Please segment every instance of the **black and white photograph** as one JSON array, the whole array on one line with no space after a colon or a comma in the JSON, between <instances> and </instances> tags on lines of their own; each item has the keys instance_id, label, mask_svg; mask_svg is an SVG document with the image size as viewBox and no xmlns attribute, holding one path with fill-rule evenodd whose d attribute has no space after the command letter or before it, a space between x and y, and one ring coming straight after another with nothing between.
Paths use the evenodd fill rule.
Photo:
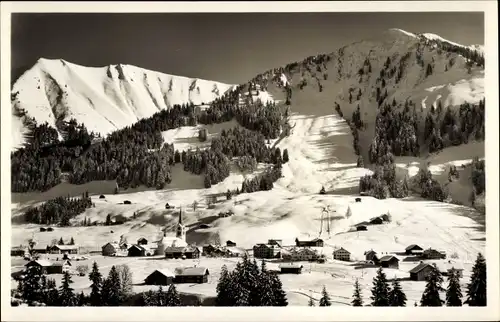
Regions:
<instances>
[{"instance_id":1,"label":"black and white photograph","mask_svg":"<svg viewBox=\"0 0 500 322\"><path fill-rule=\"evenodd\" d=\"M197 307L237 307L298 307L330 319L342 318L338 312L358 314L371 307L407 307L410 321L430 307L440 307L458 318L498 319L498 173L498 35L497 4L487 1L445 1L437 11L437 1L427 1L427 9L406 0L409 9L394 11L390 2L331 2L297 3L187 3L169 7L168 3L108 3L108 11L91 2L58 6L2 4L2 307L8 307L8 321L35 307L50 307L54 319L76 319L56 313L59 307L191 307L190 313L203 321ZM385 320L390 313L376 311L363 319ZM479 307L479 313L451 307ZM233 311L232 320L246 318Z\"/></svg>"}]
</instances>

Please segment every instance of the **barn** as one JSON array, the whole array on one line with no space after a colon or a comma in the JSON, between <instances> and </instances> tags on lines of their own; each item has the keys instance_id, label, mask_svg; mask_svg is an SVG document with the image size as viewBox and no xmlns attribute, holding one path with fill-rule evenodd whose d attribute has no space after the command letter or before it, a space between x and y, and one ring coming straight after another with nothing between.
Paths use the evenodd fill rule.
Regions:
<instances>
[{"instance_id":1,"label":"barn","mask_svg":"<svg viewBox=\"0 0 500 322\"><path fill-rule=\"evenodd\" d=\"M316 238L312 240L306 240L302 241L297 238L296 238L295 242L297 247L322 247L324 246L324 242L322 239L318 238Z\"/></svg>"},{"instance_id":2,"label":"barn","mask_svg":"<svg viewBox=\"0 0 500 322\"><path fill-rule=\"evenodd\" d=\"M140 245L133 245L128 248L128 256L131 257L139 257L146 256L146 248Z\"/></svg>"},{"instance_id":3,"label":"barn","mask_svg":"<svg viewBox=\"0 0 500 322\"><path fill-rule=\"evenodd\" d=\"M103 246L102 247L102 256L112 256L116 254L119 250L120 249L118 243L113 243L109 242Z\"/></svg>"},{"instance_id":4,"label":"barn","mask_svg":"<svg viewBox=\"0 0 500 322\"><path fill-rule=\"evenodd\" d=\"M52 254L62 254L66 253L67 254L78 254L78 249L79 249L77 245L54 245L49 248L49 252Z\"/></svg>"},{"instance_id":5,"label":"barn","mask_svg":"<svg viewBox=\"0 0 500 322\"><path fill-rule=\"evenodd\" d=\"M47 260L34 260L29 262L25 265L26 269L28 269L31 267L36 266L40 267L42 271L46 274L62 274L63 272L63 265L58 263L53 263Z\"/></svg>"},{"instance_id":6,"label":"barn","mask_svg":"<svg viewBox=\"0 0 500 322\"><path fill-rule=\"evenodd\" d=\"M384 257L380 258L380 263L381 267L390 268L399 268L399 259L392 255L388 255L386 256L382 256Z\"/></svg>"},{"instance_id":7,"label":"barn","mask_svg":"<svg viewBox=\"0 0 500 322\"><path fill-rule=\"evenodd\" d=\"M11 256L24 256L27 251L28 250L24 247L19 246L17 247L12 247L11 250Z\"/></svg>"},{"instance_id":8,"label":"barn","mask_svg":"<svg viewBox=\"0 0 500 322\"><path fill-rule=\"evenodd\" d=\"M150 285L169 285L173 283L174 282L175 274L170 271L167 269L157 269L145 278L145 284Z\"/></svg>"},{"instance_id":9,"label":"barn","mask_svg":"<svg viewBox=\"0 0 500 322\"><path fill-rule=\"evenodd\" d=\"M279 266L280 270L282 274L301 274L303 267L304 266L293 263L284 263L280 265Z\"/></svg>"},{"instance_id":10,"label":"barn","mask_svg":"<svg viewBox=\"0 0 500 322\"><path fill-rule=\"evenodd\" d=\"M419 245L415 244L412 244L405 248L405 253L408 255L414 255L415 253L415 251L422 251L423 249Z\"/></svg>"},{"instance_id":11,"label":"barn","mask_svg":"<svg viewBox=\"0 0 500 322\"><path fill-rule=\"evenodd\" d=\"M350 252L341 247L333 252L333 257L335 260L346 261L350 261Z\"/></svg>"},{"instance_id":12,"label":"barn","mask_svg":"<svg viewBox=\"0 0 500 322\"><path fill-rule=\"evenodd\" d=\"M373 250L369 250L371 251L367 251L363 254L365 255L365 260L369 261L373 261L376 265L379 261L379 260L376 254L378 254Z\"/></svg>"},{"instance_id":13,"label":"barn","mask_svg":"<svg viewBox=\"0 0 500 322\"><path fill-rule=\"evenodd\" d=\"M425 281L427 277L433 269L433 266L427 263L421 262L415 267L409 271L410 275L410 280L417 281Z\"/></svg>"},{"instance_id":14,"label":"barn","mask_svg":"<svg viewBox=\"0 0 500 322\"><path fill-rule=\"evenodd\" d=\"M191 259L200 257L200 250L196 247L189 246L185 247L180 247L172 246L174 247L169 247L165 248L165 258L181 258L183 257Z\"/></svg>"},{"instance_id":15,"label":"barn","mask_svg":"<svg viewBox=\"0 0 500 322\"><path fill-rule=\"evenodd\" d=\"M379 225L383 223L383 219L379 217L375 217L371 218L369 222L371 223L369 224L375 225Z\"/></svg>"},{"instance_id":16,"label":"barn","mask_svg":"<svg viewBox=\"0 0 500 322\"><path fill-rule=\"evenodd\" d=\"M174 283L208 283L208 278L209 272L207 268L201 267L187 267L183 268L175 268L175 274Z\"/></svg>"},{"instance_id":17,"label":"barn","mask_svg":"<svg viewBox=\"0 0 500 322\"><path fill-rule=\"evenodd\" d=\"M446 253L441 251L436 250L431 248L430 248L423 251L422 256L423 258L428 259L445 259L446 257Z\"/></svg>"}]
</instances>

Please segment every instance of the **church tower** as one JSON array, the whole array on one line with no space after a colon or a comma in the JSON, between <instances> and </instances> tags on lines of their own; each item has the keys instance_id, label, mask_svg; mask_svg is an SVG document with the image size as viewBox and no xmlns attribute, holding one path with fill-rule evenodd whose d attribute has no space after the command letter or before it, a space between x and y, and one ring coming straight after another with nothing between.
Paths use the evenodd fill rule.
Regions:
<instances>
[{"instance_id":1,"label":"church tower","mask_svg":"<svg viewBox=\"0 0 500 322\"><path fill-rule=\"evenodd\" d=\"M186 241L186 227L183 225L182 220L182 207L180 210L179 217L179 221L177 225L176 233L176 237L184 241Z\"/></svg>"}]
</instances>

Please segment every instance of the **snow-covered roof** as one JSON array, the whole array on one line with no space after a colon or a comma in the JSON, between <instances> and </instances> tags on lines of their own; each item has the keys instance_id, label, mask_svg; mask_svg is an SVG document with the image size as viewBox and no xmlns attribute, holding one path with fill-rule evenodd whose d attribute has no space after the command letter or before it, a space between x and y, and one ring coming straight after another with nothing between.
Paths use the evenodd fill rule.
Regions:
<instances>
[{"instance_id":1,"label":"snow-covered roof","mask_svg":"<svg viewBox=\"0 0 500 322\"><path fill-rule=\"evenodd\" d=\"M421 249L422 249L419 245L415 244L413 244L409 245L409 246L405 248L405 250L409 250L413 249L417 247Z\"/></svg>"},{"instance_id":2,"label":"snow-covered roof","mask_svg":"<svg viewBox=\"0 0 500 322\"><path fill-rule=\"evenodd\" d=\"M167 269L156 269L153 273L149 274L152 275L156 272L157 272L163 275L163 276L170 277L175 277L175 274L169 270Z\"/></svg>"},{"instance_id":3,"label":"snow-covered roof","mask_svg":"<svg viewBox=\"0 0 500 322\"><path fill-rule=\"evenodd\" d=\"M76 245L54 245L54 247L59 249L62 250L69 250L78 249L78 246Z\"/></svg>"},{"instance_id":4,"label":"snow-covered roof","mask_svg":"<svg viewBox=\"0 0 500 322\"><path fill-rule=\"evenodd\" d=\"M392 255L387 255L380 258L381 263L382 262L389 261L392 259L396 259L398 261L400 260L396 257Z\"/></svg>"},{"instance_id":5,"label":"snow-covered roof","mask_svg":"<svg viewBox=\"0 0 500 322\"><path fill-rule=\"evenodd\" d=\"M417 273L421 271L423 269L429 266L430 267L432 267L433 266L427 263L422 263L424 262L420 263L415 267L408 272L413 273Z\"/></svg>"},{"instance_id":6,"label":"snow-covered roof","mask_svg":"<svg viewBox=\"0 0 500 322\"><path fill-rule=\"evenodd\" d=\"M208 269L204 267L186 267L182 268L176 268L175 271L176 276L202 276L208 273Z\"/></svg>"},{"instance_id":7,"label":"snow-covered roof","mask_svg":"<svg viewBox=\"0 0 500 322\"><path fill-rule=\"evenodd\" d=\"M232 253L238 253L242 254L246 253L246 250L242 248L236 247L226 247L226 250Z\"/></svg>"},{"instance_id":8,"label":"snow-covered roof","mask_svg":"<svg viewBox=\"0 0 500 322\"><path fill-rule=\"evenodd\" d=\"M24 266L33 265L33 263L35 263L43 267L53 266L52 265L54 264L48 260L38 259L40 260L31 261L29 262Z\"/></svg>"},{"instance_id":9,"label":"snow-covered roof","mask_svg":"<svg viewBox=\"0 0 500 322\"><path fill-rule=\"evenodd\" d=\"M303 265L301 265L294 263L283 263L279 265L279 268L303 268Z\"/></svg>"}]
</instances>

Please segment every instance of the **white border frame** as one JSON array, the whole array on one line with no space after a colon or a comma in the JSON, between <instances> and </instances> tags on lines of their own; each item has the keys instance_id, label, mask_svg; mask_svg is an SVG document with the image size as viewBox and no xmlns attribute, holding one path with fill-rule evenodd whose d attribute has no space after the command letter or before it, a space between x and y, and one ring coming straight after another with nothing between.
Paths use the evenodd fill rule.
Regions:
<instances>
[{"instance_id":1,"label":"white border frame","mask_svg":"<svg viewBox=\"0 0 500 322\"><path fill-rule=\"evenodd\" d=\"M454 320L475 321L500 319L499 300L499 269L499 208L498 171L499 167L498 132L499 103L498 96L498 9L496 1L372 1L318 2L314 1L278 2L263 2L57 2L1 2L1 9L1 115L1 164L2 168L1 175L1 231L3 236L1 246L2 260L1 321L136 321L140 320L157 321L257 321L318 321L351 320L364 321L377 320L400 321L437 320ZM10 13L15 12L112 12L120 13L133 12L228 12L429 12L434 11L457 12L484 12L486 65L485 69L486 97L488 109L486 113L486 141L485 154L487 173L486 249L485 253L488 267L488 308L458 307L425 308L421 307L388 308L365 307L356 309L340 307L328 308L291 307L281 308L226 308L208 307L156 308L134 307L105 308L101 307L67 308L11 308L10 302L10 254L11 233L10 212L10 98Z\"/></svg>"}]
</instances>

